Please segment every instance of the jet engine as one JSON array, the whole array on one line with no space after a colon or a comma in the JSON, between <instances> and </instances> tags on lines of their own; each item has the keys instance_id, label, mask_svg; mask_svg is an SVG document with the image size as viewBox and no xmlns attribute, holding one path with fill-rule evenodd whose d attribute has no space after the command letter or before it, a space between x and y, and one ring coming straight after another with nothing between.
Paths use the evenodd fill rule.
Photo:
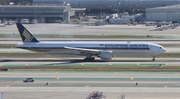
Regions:
<instances>
[{"instance_id":1,"label":"jet engine","mask_svg":"<svg viewBox=\"0 0 180 99\"><path fill-rule=\"evenodd\" d=\"M112 51L101 51L99 55L97 56L104 60L111 60L112 56Z\"/></svg>"}]
</instances>

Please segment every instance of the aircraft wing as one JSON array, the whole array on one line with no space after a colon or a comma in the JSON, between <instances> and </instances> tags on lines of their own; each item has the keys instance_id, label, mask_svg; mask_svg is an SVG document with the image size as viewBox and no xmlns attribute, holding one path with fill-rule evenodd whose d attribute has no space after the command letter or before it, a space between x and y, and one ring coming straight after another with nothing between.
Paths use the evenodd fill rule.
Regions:
<instances>
[{"instance_id":1,"label":"aircraft wing","mask_svg":"<svg viewBox=\"0 0 180 99\"><path fill-rule=\"evenodd\" d=\"M84 53L99 54L98 53L102 50L91 49L81 48L69 47L65 47L63 48L74 50L80 51Z\"/></svg>"}]
</instances>

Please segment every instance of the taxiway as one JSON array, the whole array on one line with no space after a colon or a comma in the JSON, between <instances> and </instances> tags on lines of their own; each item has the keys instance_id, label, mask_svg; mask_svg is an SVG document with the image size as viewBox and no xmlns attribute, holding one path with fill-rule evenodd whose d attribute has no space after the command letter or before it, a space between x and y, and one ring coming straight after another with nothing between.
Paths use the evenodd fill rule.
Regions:
<instances>
[{"instance_id":1,"label":"taxiway","mask_svg":"<svg viewBox=\"0 0 180 99\"><path fill-rule=\"evenodd\" d=\"M135 72L45 72L41 71L34 72L36 71L30 72L19 72L0 72L0 92L3 92L5 99L45 99L43 98L50 99L84 99L93 91L100 91L104 93L107 97L107 99L116 99L122 95L125 95L127 99L179 99L180 93L179 80L180 82L179 76L179 72L176 73L172 72L160 72L156 73L152 72L141 72L143 73ZM31 83L26 83L22 82L22 78L32 77L35 78L35 82ZM46 86L46 82L50 83ZM136 82L139 85L135 85Z\"/></svg>"}]
</instances>

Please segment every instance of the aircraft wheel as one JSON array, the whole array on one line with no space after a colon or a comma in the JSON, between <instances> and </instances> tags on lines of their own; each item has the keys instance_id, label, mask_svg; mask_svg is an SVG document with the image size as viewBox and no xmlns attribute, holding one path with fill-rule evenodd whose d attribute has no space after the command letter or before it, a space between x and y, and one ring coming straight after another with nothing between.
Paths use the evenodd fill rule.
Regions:
<instances>
[{"instance_id":1,"label":"aircraft wheel","mask_svg":"<svg viewBox=\"0 0 180 99\"><path fill-rule=\"evenodd\" d=\"M96 59L93 57L92 56L91 61L94 61Z\"/></svg>"},{"instance_id":2,"label":"aircraft wheel","mask_svg":"<svg viewBox=\"0 0 180 99\"><path fill-rule=\"evenodd\" d=\"M95 60L95 58L93 57L91 58L85 58L84 61L90 62Z\"/></svg>"},{"instance_id":3,"label":"aircraft wheel","mask_svg":"<svg viewBox=\"0 0 180 99\"><path fill-rule=\"evenodd\" d=\"M154 55L152 61L155 61L155 57Z\"/></svg>"}]
</instances>

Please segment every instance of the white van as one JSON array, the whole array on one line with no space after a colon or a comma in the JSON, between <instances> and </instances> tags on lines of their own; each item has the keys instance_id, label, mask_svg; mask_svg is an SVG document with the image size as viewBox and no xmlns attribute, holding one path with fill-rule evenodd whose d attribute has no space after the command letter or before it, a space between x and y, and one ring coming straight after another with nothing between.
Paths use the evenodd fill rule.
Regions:
<instances>
[{"instance_id":1,"label":"white van","mask_svg":"<svg viewBox=\"0 0 180 99\"><path fill-rule=\"evenodd\" d=\"M29 24L29 22L30 24L29 19L21 19L20 23L25 24Z\"/></svg>"}]
</instances>

